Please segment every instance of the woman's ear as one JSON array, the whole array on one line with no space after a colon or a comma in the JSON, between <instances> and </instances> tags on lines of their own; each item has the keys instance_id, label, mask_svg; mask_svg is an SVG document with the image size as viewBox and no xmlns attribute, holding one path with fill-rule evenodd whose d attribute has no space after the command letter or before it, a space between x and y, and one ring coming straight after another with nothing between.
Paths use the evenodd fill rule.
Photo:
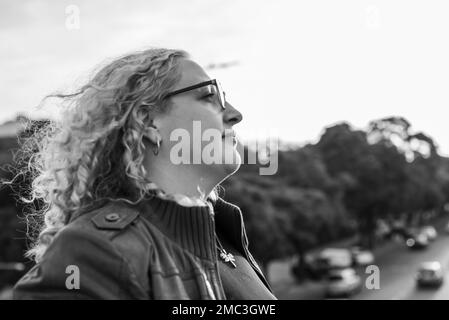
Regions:
<instances>
[{"instance_id":1,"label":"woman's ear","mask_svg":"<svg viewBox=\"0 0 449 320\"><path fill-rule=\"evenodd\" d=\"M145 130L144 137L148 139L152 144L156 145L160 145L161 141L162 143L162 138L160 134L158 128L153 125L151 125Z\"/></svg>"}]
</instances>

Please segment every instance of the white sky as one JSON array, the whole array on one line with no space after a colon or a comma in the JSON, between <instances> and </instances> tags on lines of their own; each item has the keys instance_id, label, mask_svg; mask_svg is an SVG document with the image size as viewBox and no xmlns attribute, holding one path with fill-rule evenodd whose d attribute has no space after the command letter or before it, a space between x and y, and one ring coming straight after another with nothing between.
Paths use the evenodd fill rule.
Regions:
<instances>
[{"instance_id":1,"label":"white sky","mask_svg":"<svg viewBox=\"0 0 449 320\"><path fill-rule=\"evenodd\" d=\"M316 141L325 126L345 120L358 127L365 127L370 120L393 115L405 116L418 129L430 134L441 147L442 154L449 155L449 139L446 116L449 103L449 1L394 1L356 0L352 1L312 0L308 1L262 0L245 0L169 1L165 0L29 1L0 0L0 122L12 118L17 111L26 111L39 116L35 109L42 97L58 89L67 88L107 58L150 46L163 46L186 49L201 64L238 61L237 66L213 71L223 84L230 102L244 114L244 121L236 127L241 138L252 139L258 134L278 133L283 140L301 142ZM66 7L72 4L80 8L80 30L69 30L66 26Z\"/></svg>"}]
</instances>

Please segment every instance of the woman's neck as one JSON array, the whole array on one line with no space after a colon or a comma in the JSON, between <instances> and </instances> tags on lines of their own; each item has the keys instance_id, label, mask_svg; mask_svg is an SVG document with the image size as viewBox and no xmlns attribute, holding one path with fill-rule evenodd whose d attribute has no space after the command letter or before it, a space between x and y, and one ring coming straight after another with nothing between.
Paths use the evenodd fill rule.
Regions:
<instances>
[{"instance_id":1,"label":"woman's neck","mask_svg":"<svg viewBox=\"0 0 449 320\"><path fill-rule=\"evenodd\" d=\"M147 167L148 178L167 194L178 194L186 196L190 198L197 198L205 201L208 196L219 182L217 179L213 179L204 175L205 170L201 170L201 167L196 165L174 165L161 163L153 160L153 162Z\"/></svg>"}]
</instances>

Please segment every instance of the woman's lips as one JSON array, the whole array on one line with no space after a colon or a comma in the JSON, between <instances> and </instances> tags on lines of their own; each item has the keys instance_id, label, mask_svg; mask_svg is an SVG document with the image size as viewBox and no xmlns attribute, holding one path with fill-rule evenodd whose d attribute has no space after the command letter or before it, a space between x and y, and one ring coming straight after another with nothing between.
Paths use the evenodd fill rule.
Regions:
<instances>
[{"instance_id":1,"label":"woman's lips","mask_svg":"<svg viewBox=\"0 0 449 320\"><path fill-rule=\"evenodd\" d=\"M223 133L222 138L224 138L228 137L235 138L235 134L224 134Z\"/></svg>"},{"instance_id":2,"label":"woman's lips","mask_svg":"<svg viewBox=\"0 0 449 320\"><path fill-rule=\"evenodd\" d=\"M235 135L236 134L226 134L228 135L223 135L222 139L226 140L224 141L228 140L233 142L233 144L236 144L237 143L237 139Z\"/></svg>"},{"instance_id":3,"label":"woman's lips","mask_svg":"<svg viewBox=\"0 0 449 320\"><path fill-rule=\"evenodd\" d=\"M235 138L236 134L234 130L230 129L225 129L225 130L222 135L223 138L227 136L233 136L231 137Z\"/></svg>"},{"instance_id":4,"label":"woman's lips","mask_svg":"<svg viewBox=\"0 0 449 320\"><path fill-rule=\"evenodd\" d=\"M233 129L225 129L225 130L222 135L222 139L232 141L233 145L235 145L237 144L237 140L236 133Z\"/></svg>"}]
</instances>

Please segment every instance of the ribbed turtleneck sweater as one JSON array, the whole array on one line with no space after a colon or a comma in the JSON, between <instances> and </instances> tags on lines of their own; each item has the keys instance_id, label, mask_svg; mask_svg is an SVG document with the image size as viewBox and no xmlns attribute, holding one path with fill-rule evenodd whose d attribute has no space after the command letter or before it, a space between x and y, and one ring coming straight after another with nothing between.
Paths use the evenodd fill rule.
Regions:
<instances>
[{"instance_id":1,"label":"ribbed turtleneck sweater","mask_svg":"<svg viewBox=\"0 0 449 320\"><path fill-rule=\"evenodd\" d=\"M211 206L183 206L172 200L162 199L158 197L154 197L140 204L141 212L143 216L156 226L169 238L180 245L185 249L200 258L213 261L216 257L215 251L211 243L213 243L215 235L215 215L213 210L211 210Z\"/></svg>"}]
</instances>

